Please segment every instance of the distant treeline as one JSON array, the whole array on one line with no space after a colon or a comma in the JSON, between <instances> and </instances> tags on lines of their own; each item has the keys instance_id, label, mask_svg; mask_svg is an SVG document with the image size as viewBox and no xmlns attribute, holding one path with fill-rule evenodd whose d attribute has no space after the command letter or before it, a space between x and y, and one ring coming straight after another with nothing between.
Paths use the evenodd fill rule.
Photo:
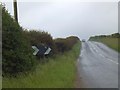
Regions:
<instances>
[{"instance_id":1,"label":"distant treeline","mask_svg":"<svg viewBox=\"0 0 120 90\"><path fill-rule=\"evenodd\" d=\"M88 39L91 40L102 38L109 38L107 37L112 38L120 38L120 33L113 33L115 34L107 35L103 35L93 36Z\"/></svg>"},{"instance_id":2,"label":"distant treeline","mask_svg":"<svg viewBox=\"0 0 120 90\"><path fill-rule=\"evenodd\" d=\"M79 42L79 38L75 36L71 36L66 38L62 38L54 39L52 37L48 32L32 30L29 31L22 28L12 17L5 8L4 6L0 5L0 8L2 8L2 52L2 66L3 76L8 75L9 75L13 76L18 74L19 73L28 72L26 71L34 70L35 67L37 63L36 61L39 61L43 58L36 58L36 56L33 56L33 51L31 47L33 45L38 45L43 44L49 46L52 50L50 54L50 56L52 56L56 54L63 53L63 52L71 50L72 47L78 42Z\"/></svg>"}]
</instances>

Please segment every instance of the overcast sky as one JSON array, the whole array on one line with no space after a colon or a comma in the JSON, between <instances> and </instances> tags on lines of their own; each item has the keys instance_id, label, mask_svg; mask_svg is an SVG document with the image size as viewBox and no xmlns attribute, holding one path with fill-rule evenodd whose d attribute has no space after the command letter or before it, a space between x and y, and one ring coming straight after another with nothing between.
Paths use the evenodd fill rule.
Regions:
<instances>
[{"instance_id":1,"label":"overcast sky","mask_svg":"<svg viewBox=\"0 0 120 90\"><path fill-rule=\"evenodd\" d=\"M113 33L118 32L118 3L116 2L61 2L63 3L55 2L19 2L18 4L18 8L19 22L21 26L27 29L31 29L48 31L54 38L62 37L66 37L71 35L75 35L79 37L81 39L88 39L90 36L95 35L105 34L109 34ZM8 2L7 1L6 6L9 12L13 15L13 7L12 2Z\"/></svg>"}]
</instances>

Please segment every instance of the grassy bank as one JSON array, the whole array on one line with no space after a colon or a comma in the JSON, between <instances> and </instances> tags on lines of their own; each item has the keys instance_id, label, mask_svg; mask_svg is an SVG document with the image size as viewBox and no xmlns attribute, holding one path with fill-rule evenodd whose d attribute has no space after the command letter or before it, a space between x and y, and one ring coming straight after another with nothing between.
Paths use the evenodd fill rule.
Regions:
<instances>
[{"instance_id":1,"label":"grassy bank","mask_svg":"<svg viewBox=\"0 0 120 90\"><path fill-rule=\"evenodd\" d=\"M103 43L109 47L119 52L120 52L120 46L118 44L118 39L120 38L107 37L104 38L94 39L94 41L102 42Z\"/></svg>"},{"instance_id":2,"label":"grassy bank","mask_svg":"<svg viewBox=\"0 0 120 90\"><path fill-rule=\"evenodd\" d=\"M63 54L55 56L55 58L48 58L49 60L49 62L45 64L39 64L36 70L36 71L33 72L27 75L22 75L24 74L18 75L20 76L16 78L4 77L3 80L3 88L60 88L58 87L63 88L70 88L74 87L74 82L76 74L76 68L75 63L77 58L78 58L80 51L80 43L77 43L72 49L71 51L67 52L66 52Z\"/></svg>"}]
</instances>

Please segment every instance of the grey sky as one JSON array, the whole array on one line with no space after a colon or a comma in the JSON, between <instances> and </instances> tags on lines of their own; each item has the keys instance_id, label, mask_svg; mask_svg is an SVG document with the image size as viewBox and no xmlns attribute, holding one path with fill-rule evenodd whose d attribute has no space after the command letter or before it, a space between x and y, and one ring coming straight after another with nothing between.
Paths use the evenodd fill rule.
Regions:
<instances>
[{"instance_id":1,"label":"grey sky","mask_svg":"<svg viewBox=\"0 0 120 90\"><path fill-rule=\"evenodd\" d=\"M110 34L116 32L118 32L118 3L116 2L70 2L61 3L53 2L20 2L18 3L19 17L19 22L22 27L29 29L34 29L48 31L54 38L70 36L71 35L75 35L79 36L80 39L84 39L82 38L88 39L91 35ZM12 16L13 14L12 2L8 2L7 1L6 6L11 14Z\"/></svg>"}]
</instances>

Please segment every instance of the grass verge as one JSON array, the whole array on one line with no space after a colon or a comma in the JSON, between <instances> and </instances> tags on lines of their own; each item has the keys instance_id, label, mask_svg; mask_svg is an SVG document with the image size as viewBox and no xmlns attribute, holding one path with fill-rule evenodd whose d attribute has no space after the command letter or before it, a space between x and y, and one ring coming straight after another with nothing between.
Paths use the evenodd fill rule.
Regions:
<instances>
[{"instance_id":1,"label":"grass verge","mask_svg":"<svg viewBox=\"0 0 120 90\"><path fill-rule=\"evenodd\" d=\"M105 38L101 38L94 40L96 41L104 43L104 44L113 49L119 52L120 52L120 46L118 41L120 40L119 38L107 37Z\"/></svg>"},{"instance_id":2,"label":"grass verge","mask_svg":"<svg viewBox=\"0 0 120 90\"><path fill-rule=\"evenodd\" d=\"M76 67L75 63L79 55L80 51L80 43L77 43L72 49L72 50L68 52L64 52L66 53L60 55L56 55L55 58L48 58L49 60L50 61L44 64L39 64L36 69L36 71L32 72L27 75L21 74L16 78L4 77L3 80L3 84L2 82L3 88L73 88L74 86L76 74Z\"/></svg>"}]
</instances>

